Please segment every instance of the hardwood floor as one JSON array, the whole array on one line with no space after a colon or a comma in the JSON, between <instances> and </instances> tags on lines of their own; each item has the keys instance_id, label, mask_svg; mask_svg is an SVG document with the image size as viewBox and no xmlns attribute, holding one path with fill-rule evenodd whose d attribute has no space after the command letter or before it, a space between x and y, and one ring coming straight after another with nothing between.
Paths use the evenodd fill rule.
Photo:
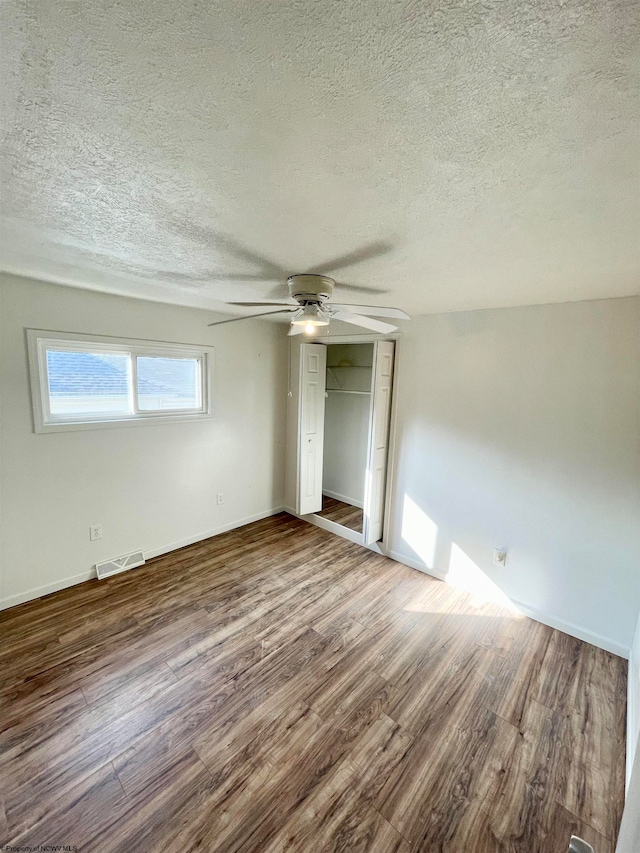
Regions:
<instances>
[{"instance_id":1,"label":"hardwood floor","mask_svg":"<svg viewBox=\"0 0 640 853\"><path fill-rule=\"evenodd\" d=\"M363 510L359 508L330 497L323 495L323 506L322 510L318 515L351 529L362 534L363 526Z\"/></svg>"},{"instance_id":2,"label":"hardwood floor","mask_svg":"<svg viewBox=\"0 0 640 853\"><path fill-rule=\"evenodd\" d=\"M539 624L471 598L447 585L283 513L168 555L110 580L89 582L1 613L0 841L17 845L74 845L81 851L217 851L317 853L336 851L487 853L566 853L571 833L583 836L600 853L613 853L623 802L626 661Z\"/></svg>"}]
</instances>

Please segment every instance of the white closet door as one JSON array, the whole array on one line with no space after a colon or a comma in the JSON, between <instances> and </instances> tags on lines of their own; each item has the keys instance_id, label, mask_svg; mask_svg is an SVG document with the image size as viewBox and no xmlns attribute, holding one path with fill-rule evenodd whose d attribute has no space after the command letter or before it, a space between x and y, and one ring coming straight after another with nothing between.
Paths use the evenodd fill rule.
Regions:
<instances>
[{"instance_id":1,"label":"white closet door","mask_svg":"<svg viewBox=\"0 0 640 853\"><path fill-rule=\"evenodd\" d=\"M383 533L387 461L388 457L395 345L394 341L379 341L375 343L372 385L372 406L367 466L365 484L363 533L365 545L381 540Z\"/></svg>"},{"instance_id":2,"label":"white closet door","mask_svg":"<svg viewBox=\"0 0 640 853\"><path fill-rule=\"evenodd\" d=\"M300 391L298 465L297 512L301 515L322 511L322 489L326 363L327 348L323 345L313 344L300 344Z\"/></svg>"}]
</instances>

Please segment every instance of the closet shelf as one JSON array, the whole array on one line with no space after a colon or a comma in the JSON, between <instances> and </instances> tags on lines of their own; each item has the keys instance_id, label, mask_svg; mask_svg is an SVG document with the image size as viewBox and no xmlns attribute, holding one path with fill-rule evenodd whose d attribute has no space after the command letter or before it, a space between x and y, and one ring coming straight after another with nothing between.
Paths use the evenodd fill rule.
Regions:
<instances>
[{"instance_id":1,"label":"closet shelf","mask_svg":"<svg viewBox=\"0 0 640 853\"><path fill-rule=\"evenodd\" d=\"M343 389L336 389L326 388L327 393L351 394L358 395L363 395L370 396L371 392L369 391L363 391Z\"/></svg>"}]
</instances>

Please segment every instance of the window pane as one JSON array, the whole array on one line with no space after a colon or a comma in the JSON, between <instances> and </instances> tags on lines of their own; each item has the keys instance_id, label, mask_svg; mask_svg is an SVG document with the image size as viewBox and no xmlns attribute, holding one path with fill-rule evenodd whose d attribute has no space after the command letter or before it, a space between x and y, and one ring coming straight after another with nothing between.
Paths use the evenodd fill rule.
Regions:
<instances>
[{"instance_id":1,"label":"window pane","mask_svg":"<svg viewBox=\"0 0 640 853\"><path fill-rule=\"evenodd\" d=\"M137 357L138 406L141 411L177 410L184 409L198 409L202 408L199 358L145 357Z\"/></svg>"},{"instance_id":2,"label":"window pane","mask_svg":"<svg viewBox=\"0 0 640 853\"><path fill-rule=\"evenodd\" d=\"M102 414L122 414L133 413L129 391L129 355L125 353L106 354L74 351L46 350L48 375L50 408L52 415L76 416Z\"/></svg>"}]
</instances>

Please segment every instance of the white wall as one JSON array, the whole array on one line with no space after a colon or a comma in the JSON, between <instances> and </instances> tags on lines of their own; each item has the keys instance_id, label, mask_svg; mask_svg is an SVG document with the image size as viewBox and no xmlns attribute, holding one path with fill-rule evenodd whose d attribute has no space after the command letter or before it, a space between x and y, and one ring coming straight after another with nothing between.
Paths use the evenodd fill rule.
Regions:
<instances>
[{"instance_id":1,"label":"white wall","mask_svg":"<svg viewBox=\"0 0 640 853\"><path fill-rule=\"evenodd\" d=\"M283 455L287 365L287 338L281 326L258 321L207 328L214 316L207 312L29 281L4 275L0 277L2 430L0 435L1 523L0 606L8 606L91 576L94 563L136 549L156 553L273 511L283 505ZM24 329L29 327L215 346L214 417L210 420L35 435L32 428ZM103 524L104 539L90 543L88 532L90 524ZM216 506L217 492L224 493L224 505Z\"/></svg>"},{"instance_id":2,"label":"white wall","mask_svg":"<svg viewBox=\"0 0 640 853\"><path fill-rule=\"evenodd\" d=\"M398 367L396 458L387 546L393 556L443 576L453 567L477 568L511 598L526 605L525 613L623 655L630 649L640 606L639 397L640 298L619 299L422 317L409 323L401 343ZM491 565L495 545L509 549L506 569Z\"/></svg>"}]
</instances>

